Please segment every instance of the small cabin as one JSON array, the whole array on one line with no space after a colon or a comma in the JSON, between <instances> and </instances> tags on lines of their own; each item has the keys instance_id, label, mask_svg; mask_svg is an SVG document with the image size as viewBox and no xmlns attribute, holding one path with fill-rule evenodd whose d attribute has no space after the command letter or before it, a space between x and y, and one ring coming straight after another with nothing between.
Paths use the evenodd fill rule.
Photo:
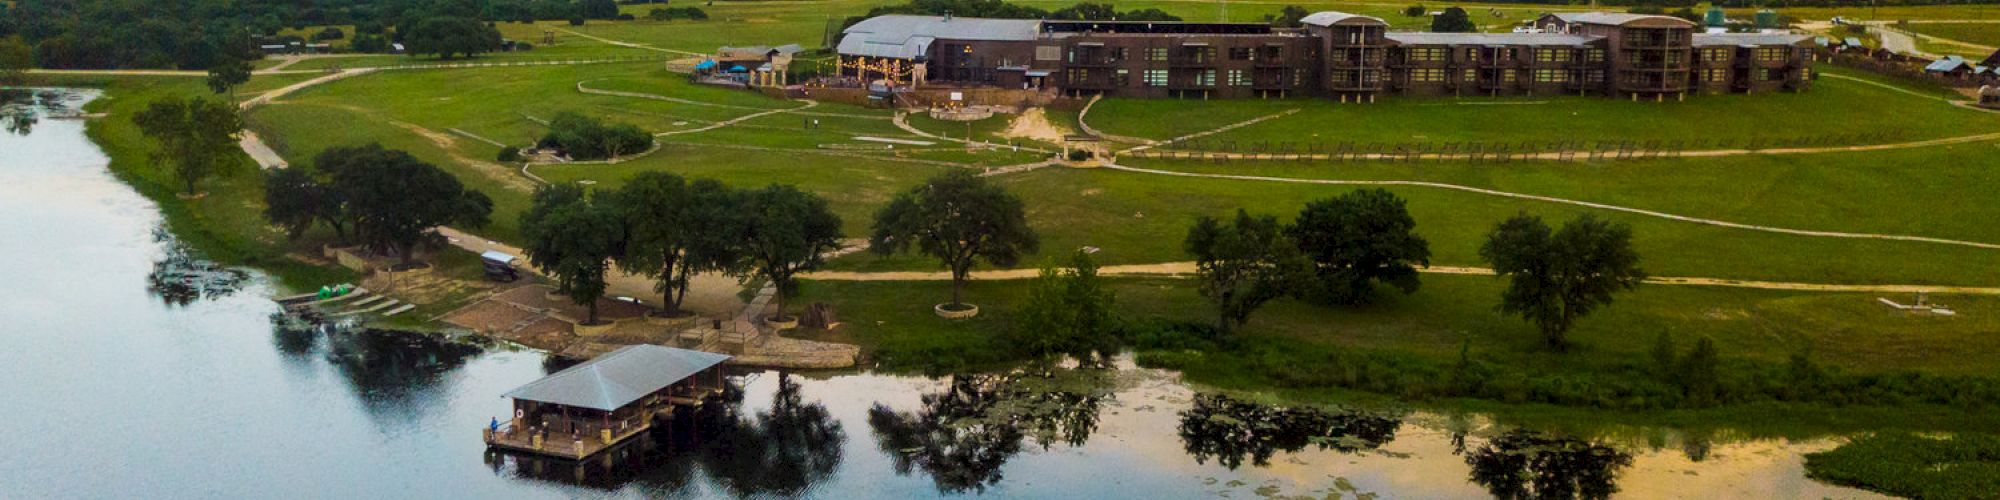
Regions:
<instances>
[{"instance_id":1,"label":"small cabin","mask_svg":"<svg viewBox=\"0 0 2000 500\"><path fill-rule=\"evenodd\" d=\"M624 347L507 392L504 396L513 400L513 415L502 424L498 419L482 433L489 447L571 459L584 459L649 431L655 418L682 406L698 407L710 396L721 393L724 383L723 363L732 357L726 355L643 344Z\"/></svg>"}]
</instances>

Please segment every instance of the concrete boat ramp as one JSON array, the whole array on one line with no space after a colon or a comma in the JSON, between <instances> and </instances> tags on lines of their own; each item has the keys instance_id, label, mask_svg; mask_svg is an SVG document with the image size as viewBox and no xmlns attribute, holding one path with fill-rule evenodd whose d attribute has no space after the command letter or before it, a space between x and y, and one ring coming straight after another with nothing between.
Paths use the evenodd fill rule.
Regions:
<instances>
[{"instance_id":1,"label":"concrete boat ramp","mask_svg":"<svg viewBox=\"0 0 2000 500\"><path fill-rule=\"evenodd\" d=\"M413 310L416 306L385 295L371 293L367 288L353 287L343 294L322 298L319 292L273 298L289 312L313 311L329 317L342 317L372 315L383 317L392 317Z\"/></svg>"}]
</instances>

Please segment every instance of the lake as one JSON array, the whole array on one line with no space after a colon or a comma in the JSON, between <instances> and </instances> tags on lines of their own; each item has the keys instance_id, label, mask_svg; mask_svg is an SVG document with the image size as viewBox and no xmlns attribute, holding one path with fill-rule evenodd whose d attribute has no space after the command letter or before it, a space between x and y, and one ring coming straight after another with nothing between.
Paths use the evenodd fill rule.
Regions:
<instances>
[{"instance_id":1,"label":"lake","mask_svg":"<svg viewBox=\"0 0 2000 500\"><path fill-rule=\"evenodd\" d=\"M1839 441L1736 439L1724 432L1690 436L1668 429L1634 428L1603 436L1565 436L1500 426L1485 417L1414 412L1378 413L1284 408L1206 395L1167 372L1122 364L1116 371L1047 367L936 378L860 372L787 374L760 370L739 371L723 399L635 443L581 464L488 452L479 429L512 411L500 394L561 367L537 351L454 344L419 334L326 328L288 330L275 325L274 287L254 270L214 267L181 247L163 227L157 207L109 174L105 156L84 136L85 121L45 116L49 109L75 109L93 92L11 93L14 112L0 142L0 315L0 431L9 446L0 455L0 498L165 498L212 497L309 498L722 497L918 498L979 495L1006 498L1176 498L1274 496L1485 497L1493 494L1616 497L1863 498L1875 495L1813 482L1803 476L1801 454L1831 448Z\"/></svg>"}]
</instances>

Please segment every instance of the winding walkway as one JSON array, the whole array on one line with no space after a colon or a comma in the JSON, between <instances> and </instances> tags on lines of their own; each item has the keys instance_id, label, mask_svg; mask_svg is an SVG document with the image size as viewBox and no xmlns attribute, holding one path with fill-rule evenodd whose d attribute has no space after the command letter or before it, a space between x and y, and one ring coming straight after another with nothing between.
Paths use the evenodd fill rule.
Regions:
<instances>
[{"instance_id":1,"label":"winding walkway","mask_svg":"<svg viewBox=\"0 0 2000 500\"><path fill-rule=\"evenodd\" d=\"M1492 196L1570 205L1602 210L1620 212L1670 220L1721 227L1800 236L1834 238L1915 242L1986 249L2000 250L2000 244L1918 236L1806 230L1747 224L1679 215L1656 211L1608 204L1480 188L1462 185L1427 181L1306 179L1297 178L1185 172L1143 168L1106 163L1103 168L1139 174L1248 181L1327 185L1396 186L1437 188Z\"/></svg>"}]
</instances>

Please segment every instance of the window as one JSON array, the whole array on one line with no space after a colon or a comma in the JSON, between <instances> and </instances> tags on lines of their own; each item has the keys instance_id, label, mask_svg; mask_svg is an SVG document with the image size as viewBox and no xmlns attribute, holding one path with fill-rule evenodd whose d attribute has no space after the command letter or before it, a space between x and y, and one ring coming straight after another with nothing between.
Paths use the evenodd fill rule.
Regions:
<instances>
[{"instance_id":1,"label":"window","mask_svg":"<svg viewBox=\"0 0 2000 500\"><path fill-rule=\"evenodd\" d=\"M1536 62L1555 63L1569 62L1574 54L1568 49L1535 49Z\"/></svg>"},{"instance_id":2,"label":"window","mask_svg":"<svg viewBox=\"0 0 2000 500\"><path fill-rule=\"evenodd\" d=\"M1215 48L1207 46L1183 46L1183 55L1189 63L1200 64L1206 64L1212 62L1215 56Z\"/></svg>"},{"instance_id":3,"label":"window","mask_svg":"<svg viewBox=\"0 0 2000 500\"><path fill-rule=\"evenodd\" d=\"M1148 61L1159 62L1165 62L1168 58L1168 49L1161 47L1150 47L1146 49L1146 57Z\"/></svg>"},{"instance_id":4,"label":"window","mask_svg":"<svg viewBox=\"0 0 2000 500\"><path fill-rule=\"evenodd\" d=\"M1228 49L1228 58L1231 60L1235 60L1239 61L1244 60L1250 60L1254 57L1252 48L1247 47L1232 47Z\"/></svg>"},{"instance_id":5,"label":"window","mask_svg":"<svg viewBox=\"0 0 2000 500\"><path fill-rule=\"evenodd\" d=\"M1062 59L1062 47L1053 45L1036 46L1035 57L1037 61L1058 61Z\"/></svg>"},{"instance_id":6,"label":"window","mask_svg":"<svg viewBox=\"0 0 2000 500\"><path fill-rule=\"evenodd\" d=\"M1233 86L1247 86L1251 85L1251 81L1245 71L1233 69L1228 71L1228 85Z\"/></svg>"},{"instance_id":7,"label":"window","mask_svg":"<svg viewBox=\"0 0 2000 500\"><path fill-rule=\"evenodd\" d=\"M1341 71L1335 71L1330 76L1330 81L1337 86L1345 85L1351 83L1353 80L1353 72Z\"/></svg>"},{"instance_id":8,"label":"window","mask_svg":"<svg viewBox=\"0 0 2000 500\"><path fill-rule=\"evenodd\" d=\"M1114 74L1114 85L1120 87L1125 87L1130 85L1130 71L1126 69L1117 69Z\"/></svg>"},{"instance_id":9,"label":"window","mask_svg":"<svg viewBox=\"0 0 2000 500\"><path fill-rule=\"evenodd\" d=\"M1600 69L1591 69L1583 71L1583 81L1588 84L1602 84L1605 80L1605 71Z\"/></svg>"},{"instance_id":10,"label":"window","mask_svg":"<svg viewBox=\"0 0 2000 500\"><path fill-rule=\"evenodd\" d=\"M1785 79L1783 70L1777 69L1765 68L1758 71L1759 81L1780 81Z\"/></svg>"},{"instance_id":11,"label":"window","mask_svg":"<svg viewBox=\"0 0 2000 500\"><path fill-rule=\"evenodd\" d=\"M1473 69L1467 69L1463 71L1463 80L1466 82L1476 82L1478 78L1478 71Z\"/></svg>"},{"instance_id":12,"label":"window","mask_svg":"<svg viewBox=\"0 0 2000 500\"><path fill-rule=\"evenodd\" d=\"M1122 61L1128 58L1128 48L1124 47L1116 47L1110 49L1110 62L1117 62Z\"/></svg>"},{"instance_id":13,"label":"window","mask_svg":"<svg viewBox=\"0 0 2000 500\"><path fill-rule=\"evenodd\" d=\"M1412 48L1407 50L1406 55L1407 62L1439 62L1444 60L1445 54L1445 49L1441 48Z\"/></svg>"},{"instance_id":14,"label":"window","mask_svg":"<svg viewBox=\"0 0 2000 500\"><path fill-rule=\"evenodd\" d=\"M1283 55L1282 46L1265 46L1263 49L1262 60L1269 61L1280 61Z\"/></svg>"},{"instance_id":15,"label":"window","mask_svg":"<svg viewBox=\"0 0 2000 500\"><path fill-rule=\"evenodd\" d=\"M1409 70L1409 81L1413 83L1438 83L1445 81L1445 70L1438 68L1414 68Z\"/></svg>"},{"instance_id":16,"label":"window","mask_svg":"<svg viewBox=\"0 0 2000 500\"><path fill-rule=\"evenodd\" d=\"M1605 51L1600 49L1589 49L1584 52L1584 61L1591 63L1602 63L1605 59Z\"/></svg>"},{"instance_id":17,"label":"window","mask_svg":"<svg viewBox=\"0 0 2000 500\"><path fill-rule=\"evenodd\" d=\"M1728 81L1729 73L1727 69L1717 68L1711 68L1702 70L1702 80L1709 83L1722 83Z\"/></svg>"},{"instance_id":18,"label":"window","mask_svg":"<svg viewBox=\"0 0 2000 500\"><path fill-rule=\"evenodd\" d=\"M1213 69L1203 69L1196 73L1194 85L1207 87L1216 85L1217 77L1217 70Z\"/></svg>"},{"instance_id":19,"label":"window","mask_svg":"<svg viewBox=\"0 0 2000 500\"><path fill-rule=\"evenodd\" d=\"M1727 62L1729 59L1729 52L1727 49L1713 48L1701 50L1701 60L1708 62Z\"/></svg>"},{"instance_id":20,"label":"window","mask_svg":"<svg viewBox=\"0 0 2000 500\"><path fill-rule=\"evenodd\" d=\"M1069 68L1065 70L1066 76L1067 83L1074 85L1087 83L1090 78L1090 72L1088 68Z\"/></svg>"},{"instance_id":21,"label":"window","mask_svg":"<svg viewBox=\"0 0 2000 500\"><path fill-rule=\"evenodd\" d=\"M1688 53L1681 51L1667 51L1665 61L1668 66L1685 66Z\"/></svg>"},{"instance_id":22,"label":"window","mask_svg":"<svg viewBox=\"0 0 2000 500\"><path fill-rule=\"evenodd\" d=\"M1501 82L1516 82L1518 77L1517 69L1505 69L1501 78Z\"/></svg>"},{"instance_id":23,"label":"window","mask_svg":"<svg viewBox=\"0 0 2000 500\"><path fill-rule=\"evenodd\" d=\"M1167 85L1168 81L1168 71L1163 69L1149 69L1144 71L1143 76L1145 85L1151 87L1163 87Z\"/></svg>"},{"instance_id":24,"label":"window","mask_svg":"<svg viewBox=\"0 0 2000 500\"><path fill-rule=\"evenodd\" d=\"M1785 60L1788 51L1786 47L1760 47L1756 49L1755 56L1756 60L1760 62L1766 62L1781 61Z\"/></svg>"},{"instance_id":25,"label":"window","mask_svg":"<svg viewBox=\"0 0 2000 500\"><path fill-rule=\"evenodd\" d=\"M1533 75L1536 83L1567 83L1569 80L1569 74L1567 70L1557 69L1535 69Z\"/></svg>"},{"instance_id":26,"label":"window","mask_svg":"<svg viewBox=\"0 0 2000 500\"><path fill-rule=\"evenodd\" d=\"M1466 48L1464 52L1464 60L1469 62L1478 60L1478 48Z\"/></svg>"}]
</instances>

